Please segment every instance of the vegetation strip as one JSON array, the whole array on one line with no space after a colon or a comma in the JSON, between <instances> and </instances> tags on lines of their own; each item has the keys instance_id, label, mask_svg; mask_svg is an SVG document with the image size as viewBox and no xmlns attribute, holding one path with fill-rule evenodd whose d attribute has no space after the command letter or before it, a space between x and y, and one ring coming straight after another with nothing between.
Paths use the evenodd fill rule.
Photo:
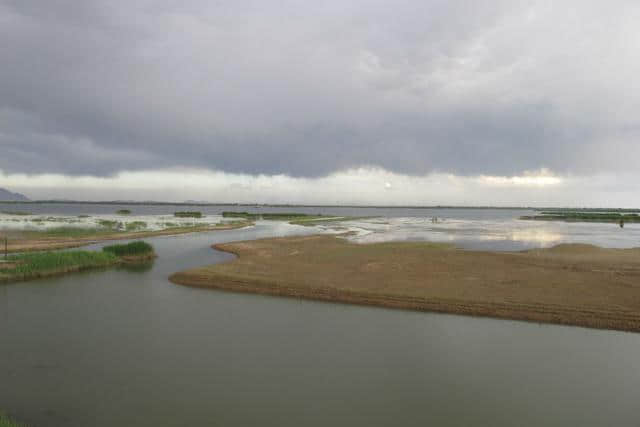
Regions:
<instances>
[{"instance_id":1,"label":"vegetation strip","mask_svg":"<svg viewBox=\"0 0 640 427\"><path fill-rule=\"evenodd\" d=\"M102 268L124 263L143 262L154 258L155 254L152 246L147 243L139 241L127 244L107 246L101 251L83 251L79 250L60 252L45 252L29 253L11 256L4 262L0 263L0 282L7 282L27 280L96 268Z\"/></svg>"},{"instance_id":2,"label":"vegetation strip","mask_svg":"<svg viewBox=\"0 0 640 427\"><path fill-rule=\"evenodd\" d=\"M311 214L291 212L279 213L256 213L229 211L222 212L222 216L226 218L241 218L252 221L261 220L282 221L286 221L292 224L309 226L318 225L327 222L332 222L353 220L367 218L373 218L371 217L360 217L338 216L334 216L318 214Z\"/></svg>"},{"instance_id":3,"label":"vegetation strip","mask_svg":"<svg viewBox=\"0 0 640 427\"><path fill-rule=\"evenodd\" d=\"M380 306L573 325L640 332L640 249L604 249L586 245L562 245L554 248L511 253L497 252L464 251L445 245L407 242L359 245L331 236L302 237L270 239L222 244L214 247L240 256L235 261L181 272L171 276L170 280L178 284L238 291Z\"/></svg>"},{"instance_id":4,"label":"vegetation strip","mask_svg":"<svg viewBox=\"0 0 640 427\"><path fill-rule=\"evenodd\" d=\"M253 225L252 221L235 221L230 223L223 223L212 225L181 226L175 224L163 230L125 231L110 229L63 227L59 227L42 231L36 231L2 232L8 235L8 252L25 252L73 248L103 241L146 238L151 237L176 235L188 233L218 231L241 228Z\"/></svg>"},{"instance_id":5,"label":"vegetation strip","mask_svg":"<svg viewBox=\"0 0 640 427\"><path fill-rule=\"evenodd\" d=\"M26 424L19 423L6 415L2 413L0 413L0 427L27 427Z\"/></svg>"},{"instance_id":6,"label":"vegetation strip","mask_svg":"<svg viewBox=\"0 0 640 427\"><path fill-rule=\"evenodd\" d=\"M196 211L177 211L179 212L174 212L174 216L177 217L185 217L202 218L203 216L202 212Z\"/></svg>"},{"instance_id":7,"label":"vegetation strip","mask_svg":"<svg viewBox=\"0 0 640 427\"><path fill-rule=\"evenodd\" d=\"M521 216L520 219L525 220L554 221L577 222L604 222L619 223L620 221L632 223L635 222L640 222L640 216L637 212L615 211L581 211L553 210L549 211L542 211L539 215Z\"/></svg>"}]
</instances>

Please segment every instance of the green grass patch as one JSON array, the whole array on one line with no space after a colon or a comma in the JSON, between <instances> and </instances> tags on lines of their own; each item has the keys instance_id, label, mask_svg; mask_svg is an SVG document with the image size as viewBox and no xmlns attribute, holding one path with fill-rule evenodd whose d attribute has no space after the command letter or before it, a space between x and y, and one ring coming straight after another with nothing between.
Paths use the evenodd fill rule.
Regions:
<instances>
[{"instance_id":1,"label":"green grass patch","mask_svg":"<svg viewBox=\"0 0 640 427\"><path fill-rule=\"evenodd\" d=\"M19 423L7 416L2 413L0 413L0 427L27 427L27 425L25 424Z\"/></svg>"},{"instance_id":2,"label":"green grass patch","mask_svg":"<svg viewBox=\"0 0 640 427\"><path fill-rule=\"evenodd\" d=\"M177 217L187 217L198 218L202 218L202 212L196 211L177 211L179 212L174 212L174 216Z\"/></svg>"},{"instance_id":3,"label":"green grass patch","mask_svg":"<svg viewBox=\"0 0 640 427\"><path fill-rule=\"evenodd\" d=\"M107 246L103 247L103 252L112 254L119 257L126 256L140 255L152 253L154 251L152 246L146 242L140 241L136 241L126 244L119 244Z\"/></svg>"},{"instance_id":4,"label":"green grass patch","mask_svg":"<svg viewBox=\"0 0 640 427\"><path fill-rule=\"evenodd\" d=\"M127 209L121 209L116 211L116 214L121 215L129 215L133 212L131 210Z\"/></svg>"},{"instance_id":5,"label":"green grass patch","mask_svg":"<svg viewBox=\"0 0 640 427\"><path fill-rule=\"evenodd\" d=\"M126 223L125 227L126 231L137 231L142 230L147 228L147 223L143 221L134 221Z\"/></svg>"},{"instance_id":6,"label":"green grass patch","mask_svg":"<svg viewBox=\"0 0 640 427\"><path fill-rule=\"evenodd\" d=\"M631 223L636 222L640 222L640 216L636 213L601 212L583 211L552 210L554 211L544 211L537 215L520 217L520 219L527 220L552 221L579 222L618 222L622 221Z\"/></svg>"},{"instance_id":7,"label":"green grass patch","mask_svg":"<svg viewBox=\"0 0 640 427\"><path fill-rule=\"evenodd\" d=\"M145 242L138 241L127 244L105 246L102 251L90 251L82 250L35 252L9 256L6 262L0 264L0 282L18 281L63 274L97 268L103 268L126 263L147 261L150 257L136 259L136 256L147 255L153 255L154 251L152 246Z\"/></svg>"},{"instance_id":8,"label":"green grass patch","mask_svg":"<svg viewBox=\"0 0 640 427\"><path fill-rule=\"evenodd\" d=\"M27 216L32 215L32 213L27 211L1 211L0 213L8 215L23 216Z\"/></svg>"},{"instance_id":9,"label":"green grass patch","mask_svg":"<svg viewBox=\"0 0 640 427\"><path fill-rule=\"evenodd\" d=\"M123 224L119 221L115 221L108 219L100 219L99 218L98 223L99 224L105 228L112 229L117 228L121 228Z\"/></svg>"},{"instance_id":10,"label":"green grass patch","mask_svg":"<svg viewBox=\"0 0 640 427\"><path fill-rule=\"evenodd\" d=\"M0 279L9 280L26 280L26 279L94 268L105 267L119 263L118 257L111 253L94 251L79 251L49 252L41 252L16 255L8 257L9 267L0 269Z\"/></svg>"},{"instance_id":11,"label":"green grass patch","mask_svg":"<svg viewBox=\"0 0 640 427\"><path fill-rule=\"evenodd\" d=\"M90 228L70 227L66 227L55 227L37 231L31 231L24 233L28 236L38 237L66 238L75 238L95 236L110 234L117 230L101 228Z\"/></svg>"}]
</instances>

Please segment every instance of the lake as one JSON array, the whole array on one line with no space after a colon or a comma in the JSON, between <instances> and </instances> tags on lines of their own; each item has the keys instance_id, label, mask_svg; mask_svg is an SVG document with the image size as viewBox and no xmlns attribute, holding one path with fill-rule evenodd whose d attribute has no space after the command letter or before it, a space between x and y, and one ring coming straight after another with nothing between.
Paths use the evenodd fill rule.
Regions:
<instances>
[{"instance_id":1,"label":"lake","mask_svg":"<svg viewBox=\"0 0 640 427\"><path fill-rule=\"evenodd\" d=\"M148 269L110 269L9 285L0 285L0 409L33 426L182 426L186 425L239 426L323 426L330 425L363 426L414 425L567 426L638 426L637 394L640 389L640 334L337 304L182 287L166 281L169 274L182 269L231 260L233 256L210 249L212 243L315 232L316 228L293 226L278 222L260 222L254 228L148 239L160 256ZM448 212L437 212L447 222L512 223L520 211ZM436 213L395 212L385 222L415 222ZM184 209L149 207L148 216ZM100 214L95 206L84 206L87 214ZM619 231L609 224L599 224L603 230ZM360 236L384 235L376 230ZM360 214L330 211L334 215ZM76 211L47 213L80 214Z\"/></svg>"}]
</instances>

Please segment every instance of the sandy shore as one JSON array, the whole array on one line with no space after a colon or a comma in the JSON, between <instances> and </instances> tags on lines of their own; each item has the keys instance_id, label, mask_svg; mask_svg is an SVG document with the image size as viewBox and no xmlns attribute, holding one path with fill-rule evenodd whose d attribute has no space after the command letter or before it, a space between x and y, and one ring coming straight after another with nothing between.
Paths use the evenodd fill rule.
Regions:
<instances>
[{"instance_id":1,"label":"sandy shore","mask_svg":"<svg viewBox=\"0 0 640 427\"><path fill-rule=\"evenodd\" d=\"M170 280L177 284L237 291L409 309L573 325L596 328L640 331L640 249L604 249L588 245L562 245L553 248L520 252L495 252L467 251L440 244L406 242L360 245L332 236L301 237L268 239L215 245L218 249L236 254L239 258L231 262L189 270L171 275Z\"/></svg>"},{"instance_id":2,"label":"sandy shore","mask_svg":"<svg viewBox=\"0 0 640 427\"><path fill-rule=\"evenodd\" d=\"M50 237L40 237L36 234L31 233L11 232L2 232L1 236L7 235L9 239L8 242L8 253L63 249L70 248L76 248L104 241L132 239L140 239L149 237L179 235L189 233L229 230L246 227L254 224L250 222L239 222L212 226L192 227L174 228L155 231L123 232L118 232L97 234L79 237L66 237L62 236ZM0 239L0 252L4 253L4 238Z\"/></svg>"}]
</instances>

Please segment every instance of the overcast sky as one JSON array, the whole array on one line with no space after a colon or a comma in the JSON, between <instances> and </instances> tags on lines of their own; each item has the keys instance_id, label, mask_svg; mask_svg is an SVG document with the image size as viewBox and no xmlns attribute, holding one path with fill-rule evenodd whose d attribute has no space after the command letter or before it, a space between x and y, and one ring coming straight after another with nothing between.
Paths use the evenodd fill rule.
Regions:
<instances>
[{"instance_id":1,"label":"overcast sky","mask_svg":"<svg viewBox=\"0 0 640 427\"><path fill-rule=\"evenodd\" d=\"M323 203L456 204L535 204L640 206L640 91L637 84L640 65L640 1L458 1L454 0L340 1L291 1L131 0L124 2L89 0L0 0L0 185L36 198L139 199Z\"/></svg>"}]
</instances>

